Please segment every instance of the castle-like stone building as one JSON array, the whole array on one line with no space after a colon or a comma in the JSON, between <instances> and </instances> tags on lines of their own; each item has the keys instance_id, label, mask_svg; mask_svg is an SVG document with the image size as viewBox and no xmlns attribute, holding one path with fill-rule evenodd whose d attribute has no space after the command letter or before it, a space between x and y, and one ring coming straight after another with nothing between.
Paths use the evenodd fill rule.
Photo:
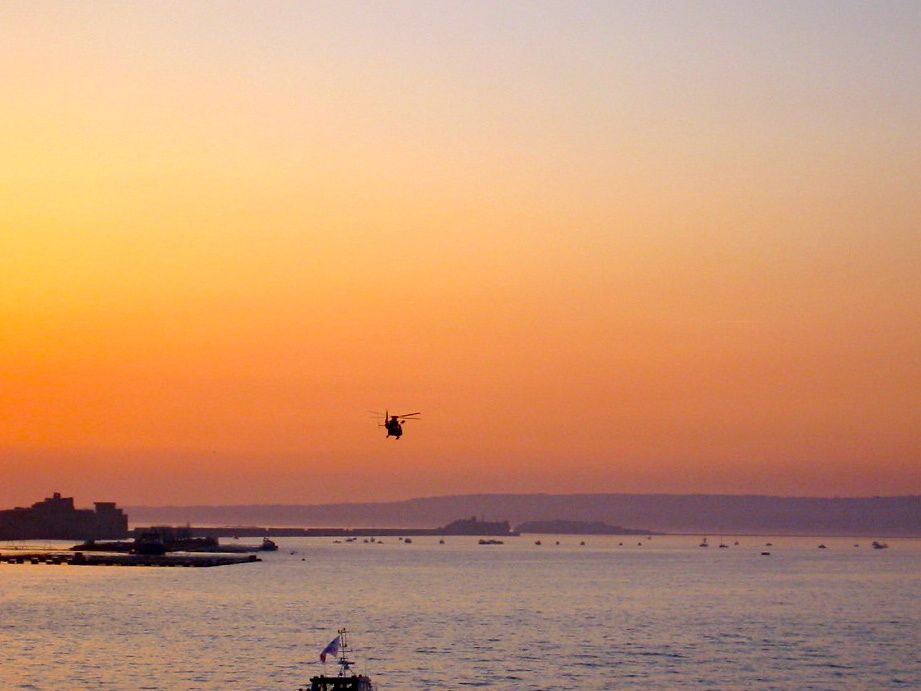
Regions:
<instances>
[{"instance_id":1,"label":"castle-like stone building","mask_svg":"<svg viewBox=\"0 0 921 691\"><path fill-rule=\"evenodd\" d=\"M128 535L128 520L126 514L112 502L95 502L95 509L75 509L73 497L63 497L56 491L52 496L27 508L20 507L0 511L0 540L35 539L87 540L94 539L121 539Z\"/></svg>"}]
</instances>

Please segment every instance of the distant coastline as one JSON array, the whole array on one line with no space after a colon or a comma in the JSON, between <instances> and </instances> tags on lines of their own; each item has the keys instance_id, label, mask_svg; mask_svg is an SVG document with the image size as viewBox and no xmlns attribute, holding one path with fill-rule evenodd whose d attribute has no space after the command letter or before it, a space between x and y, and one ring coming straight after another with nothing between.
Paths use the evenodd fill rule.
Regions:
<instances>
[{"instance_id":1,"label":"distant coastline","mask_svg":"<svg viewBox=\"0 0 921 691\"><path fill-rule=\"evenodd\" d=\"M135 538L154 531L170 531L181 530L196 539L206 539L252 537L334 537L345 538L368 537L417 537L430 536L441 537L474 536L515 537L520 534L512 529L507 521L488 522L460 519L448 525L434 528L340 527L317 527L223 526L141 527L133 528L130 534Z\"/></svg>"},{"instance_id":2,"label":"distant coastline","mask_svg":"<svg viewBox=\"0 0 921 691\"><path fill-rule=\"evenodd\" d=\"M552 534L593 535L658 535L663 533L642 529L627 528L598 521L549 520L551 521L528 521L516 526L515 531L524 534Z\"/></svg>"},{"instance_id":3,"label":"distant coastline","mask_svg":"<svg viewBox=\"0 0 921 691\"><path fill-rule=\"evenodd\" d=\"M688 534L843 536L890 537L921 537L921 496L850 498L780 497L757 495L586 494L481 494L419 498L402 501L305 505L132 506L125 508L133 525L193 523L200 526L349 527L423 528L446 524L460 516L477 516L483 519L509 521L513 526L532 521L561 520L604 523L617 526L641 526L642 531Z\"/></svg>"}]
</instances>

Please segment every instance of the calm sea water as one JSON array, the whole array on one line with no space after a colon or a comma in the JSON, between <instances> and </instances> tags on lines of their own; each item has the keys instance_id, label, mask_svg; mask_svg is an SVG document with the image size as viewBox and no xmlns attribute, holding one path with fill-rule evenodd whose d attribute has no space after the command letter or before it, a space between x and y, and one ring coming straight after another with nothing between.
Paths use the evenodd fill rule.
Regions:
<instances>
[{"instance_id":1,"label":"calm sea water","mask_svg":"<svg viewBox=\"0 0 921 691\"><path fill-rule=\"evenodd\" d=\"M637 538L582 538L544 536L539 547L533 537L511 538L502 546L478 546L475 538L415 539L409 545L387 537L383 544L333 543L331 539L278 539L281 549L260 563L207 569L157 569L0 564L0 689L295 689L322 668L317 653L341 625L350 628L359 666L383 689L530 689L711 688L856 689L921 688L921 541L889 540L890 550L871 550L868 539L745 538L729 549L697 548L697 537L655 537L639 546Z\"/></svg>"}]
</instances>

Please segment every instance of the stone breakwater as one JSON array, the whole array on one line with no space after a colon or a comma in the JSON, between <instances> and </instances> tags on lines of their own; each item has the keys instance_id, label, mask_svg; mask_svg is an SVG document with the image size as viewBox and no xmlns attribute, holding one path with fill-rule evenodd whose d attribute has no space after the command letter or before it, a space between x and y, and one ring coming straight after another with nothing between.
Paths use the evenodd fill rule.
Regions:
<instances>
[{"instance_id":1,"label":"stone breakwater","mask_svg":"<svg viewBox=\"0 0 921 691\"><path fill-rule=\"evenodd\" d=\"M86 566L172 567L209 567L250 563L262 561L254 555L241 556L235 555L218 555L210 554L206 556L190 555L162 555L156 556L125 554L85 554L81 552L48 552L34 551L30 552L0 552L0 564L16 564Z\"/></svg>"}]
</instances>

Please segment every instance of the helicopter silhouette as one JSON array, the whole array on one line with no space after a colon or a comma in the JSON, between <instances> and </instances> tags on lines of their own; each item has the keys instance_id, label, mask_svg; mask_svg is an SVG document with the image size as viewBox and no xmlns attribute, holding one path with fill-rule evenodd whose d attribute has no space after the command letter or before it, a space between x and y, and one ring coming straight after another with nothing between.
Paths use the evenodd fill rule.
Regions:
<instances>
[{"instance_id":1,"label":"helicopter silhouette","mask_svg":"<svg viewBox=\"0 0 921 691\"><path fill-rule=\"evenodd\" d=\"M403 433L403 423L414 420L418 420L417 416L422 413L416 412L408 414L398 414L390 415L388 410L384 412L384 423L378 426L386 427L387 433L386 438L393 437L398 441Z\"/></svg>"}]
</instances>

